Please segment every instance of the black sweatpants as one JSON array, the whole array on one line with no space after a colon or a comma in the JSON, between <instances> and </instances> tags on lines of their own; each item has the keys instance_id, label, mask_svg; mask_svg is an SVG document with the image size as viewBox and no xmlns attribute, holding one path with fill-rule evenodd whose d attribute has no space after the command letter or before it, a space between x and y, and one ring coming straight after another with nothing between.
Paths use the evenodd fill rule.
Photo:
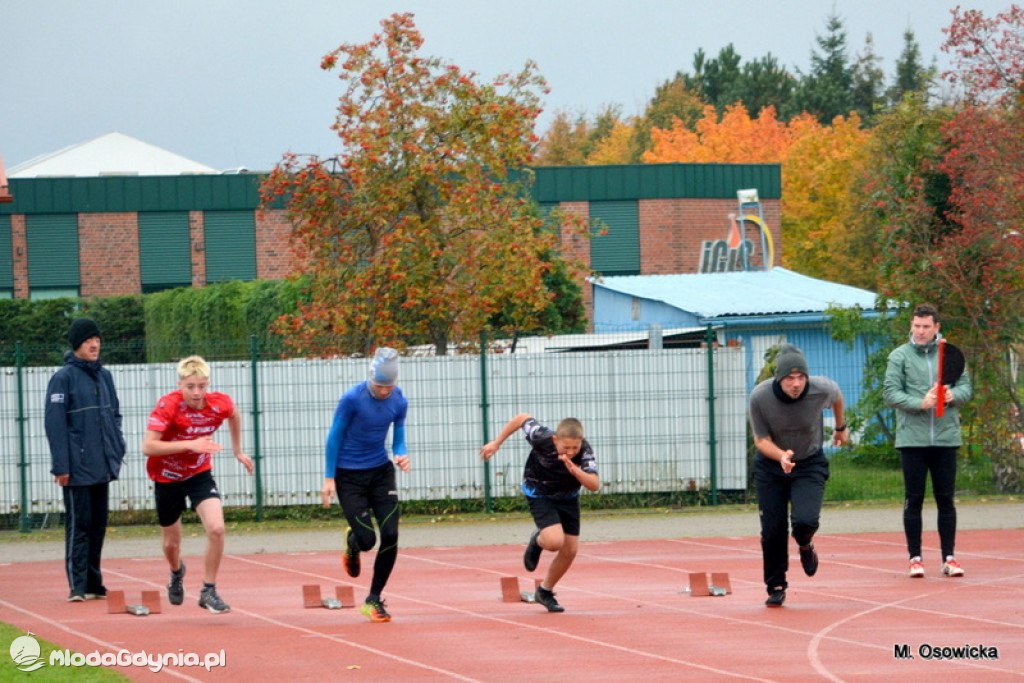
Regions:
<instances>
[{"instance_id":1,"label":"black sweatpants","mask_svg":"<svg viewBox=\"0 0 1024 683\"><path fill-rule=\"evenodd\" d=\"M937 524L943 560L954 553L957 519L955 506L956 456L958 448L954 447L915 447L900 449L905 488L905 497L903 520L908 552L911 558L921 556L922 534L922 508L925 495L927 474L931 472L933 492L937 507Z\"/></svg>"},{"instance_id":2,"label":"black sweatpants","mask_svg":"<svg viewBox=\"0 0 1024 683\"><path fill-rule=\"evenodd\" d=\"M757 453L754 460L754 470L760 517L764 580L769 594L776 586L787 587L786 573L788 569L788 540L791 516L793 537L800 546L809 544L818 528L825 484L829 476L829 463L823 452L819 451L809 458L798 462L789 474L784 473L779 462Z\"/></svg>"},{"instance_id":3,"label":"black sweatpants","mask_svg":"<svg viewBox=\"0 0 1024 683\"><path fill-rule=\"evenodd\" d=\"M100 567L102 550L108 521L109 483L91 485L62 487L65 509L65 565L71 594L105 593Z\"/></svg>"},{"instance_id":4,"label":"black sweatpants","mask_svg":"<svg viewBox=\"0 0 1024 683\"><path fill-rule=\"evenodd\" d=\"M371 516L375 517L380 533L380 543L376 557L369 595L380 596L392 572L397 558L398 536L400 509L395 476L395 466L390 462L367 470L337 469L335 476L338 498L352 532L346 541L352 549L367 551L373 548L377 540Z\"/></svg>"}]
</instances>

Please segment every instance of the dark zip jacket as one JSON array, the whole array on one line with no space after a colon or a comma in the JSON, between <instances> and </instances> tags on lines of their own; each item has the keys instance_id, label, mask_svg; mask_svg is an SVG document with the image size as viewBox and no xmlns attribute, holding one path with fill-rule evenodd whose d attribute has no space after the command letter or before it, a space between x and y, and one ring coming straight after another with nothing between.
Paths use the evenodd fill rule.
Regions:
<instances>
[{"instance_id":1,"label":"dark zip jacket","mask_svg":"<svg viewBox=\"0 0 1024 683\"><path fill-rule=\"evenodd\" d=\"M46 394L45 429L51 451L51 475L70 474L69 486L83 486L109 482L118 478L126 450L122 429L122 417L111 373L103 367L101 361L84 361L69 351L65 355L65 365L50 378Z\"/></svg>"}]
</instances>

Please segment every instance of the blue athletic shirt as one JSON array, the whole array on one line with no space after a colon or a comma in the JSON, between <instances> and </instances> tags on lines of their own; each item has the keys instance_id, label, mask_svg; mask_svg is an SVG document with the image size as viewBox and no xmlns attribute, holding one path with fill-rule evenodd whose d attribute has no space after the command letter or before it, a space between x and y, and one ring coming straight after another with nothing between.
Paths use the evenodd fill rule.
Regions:
<instances>
[{"instance_id":1,"label":"blue athletic shirt","mask_svg":"<svg viewBox=\"0 0 1024 683\"><path fill-rule=\"evenodd\" d=\"M395 455L406 455L405 424L408 403L400 388L396 386L388 399L381 400L373 397L367 380L347 390L339 401L327 439L325 476L333 479L337 468L362 470L380 466L390 461L386 447L386 439L389 428L394 423L392 450Z\"/></svg>"}]
</instances>

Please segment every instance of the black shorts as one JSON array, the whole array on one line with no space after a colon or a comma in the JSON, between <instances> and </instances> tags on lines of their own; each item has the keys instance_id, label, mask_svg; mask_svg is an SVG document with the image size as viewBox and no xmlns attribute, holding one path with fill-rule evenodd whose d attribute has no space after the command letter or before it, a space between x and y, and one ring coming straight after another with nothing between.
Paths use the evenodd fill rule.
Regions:
<instances>
[{"instance_id":1,"label":"black shorts","mask_svg":"<svg viewBox=\"0 0 1024 683\"><path fill-rule=\"evenodd\" d=\"M183 512L187 509L186 502L186 496L191 503L191 509L195 510L197 505L205 500L213 498L221 498L211 471L207 470L181 481L171 482L154 482L155 499L159 523L161 527L171 526L179 520Z\"/></svg>"},{"instance_id":2,"label":"black shorts","mask_svg":"<svg viewBox=\"0 0 1024 683\"><path fill-rule=\"evenodd\" d=\"M566 498L531 497L527 497L530 511L539 530L555 524L561 524L564 534L572 536L580 536L580 506L578 497Z\"/></svg>"}]
</instances>

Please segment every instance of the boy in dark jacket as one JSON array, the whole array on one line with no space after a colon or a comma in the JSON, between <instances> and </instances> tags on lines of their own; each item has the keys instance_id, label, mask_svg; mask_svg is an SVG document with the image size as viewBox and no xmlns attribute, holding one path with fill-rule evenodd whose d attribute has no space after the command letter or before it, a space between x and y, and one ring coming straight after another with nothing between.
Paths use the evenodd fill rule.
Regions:
<instances>
[{"instance_id":1,"label":"boy in dark jacket","mask_svg":"<svg viewBox=\"0 0 1024 683\"><path fill-rule=\"evenodd\" d=\"M68 338L72 351L65 353L65 365L50 378L46 394L45 429L51 453L51 471L57 484L62 487L65 510L65 567L70 587L69 602L103 598L107 595L102 579L100 563L108 516L109 483L117 479L126 452L119 402L110 372L103 368L100 359L101 333L95 322L87 318L74 320L69 330Z\"/></svg>"},{"instance_id":2,"label":"boy in dark jacket","mask_svg":"<svg viewBox=\"0 0 1024 683\"><path fill-rule=\"evenodd\" d=\"M594 492L601 487L593 448L584 438L582 423L576 418L564 418L553 431L524 412L512 418L495 439L480 449L481 459L488 460L494 456L504 441L517 431L522 430L531 449L525 465L522 486L537 528L530 537L524 556L524 565L528 572L535 570L543 550L556 553L541 584L537 588L534 598L550 612L563 612L564 608L557 602L553 589L571 566L578 551L580 530L580 511L579 494L581 487Z\"/></svg>"}]
</instances>

